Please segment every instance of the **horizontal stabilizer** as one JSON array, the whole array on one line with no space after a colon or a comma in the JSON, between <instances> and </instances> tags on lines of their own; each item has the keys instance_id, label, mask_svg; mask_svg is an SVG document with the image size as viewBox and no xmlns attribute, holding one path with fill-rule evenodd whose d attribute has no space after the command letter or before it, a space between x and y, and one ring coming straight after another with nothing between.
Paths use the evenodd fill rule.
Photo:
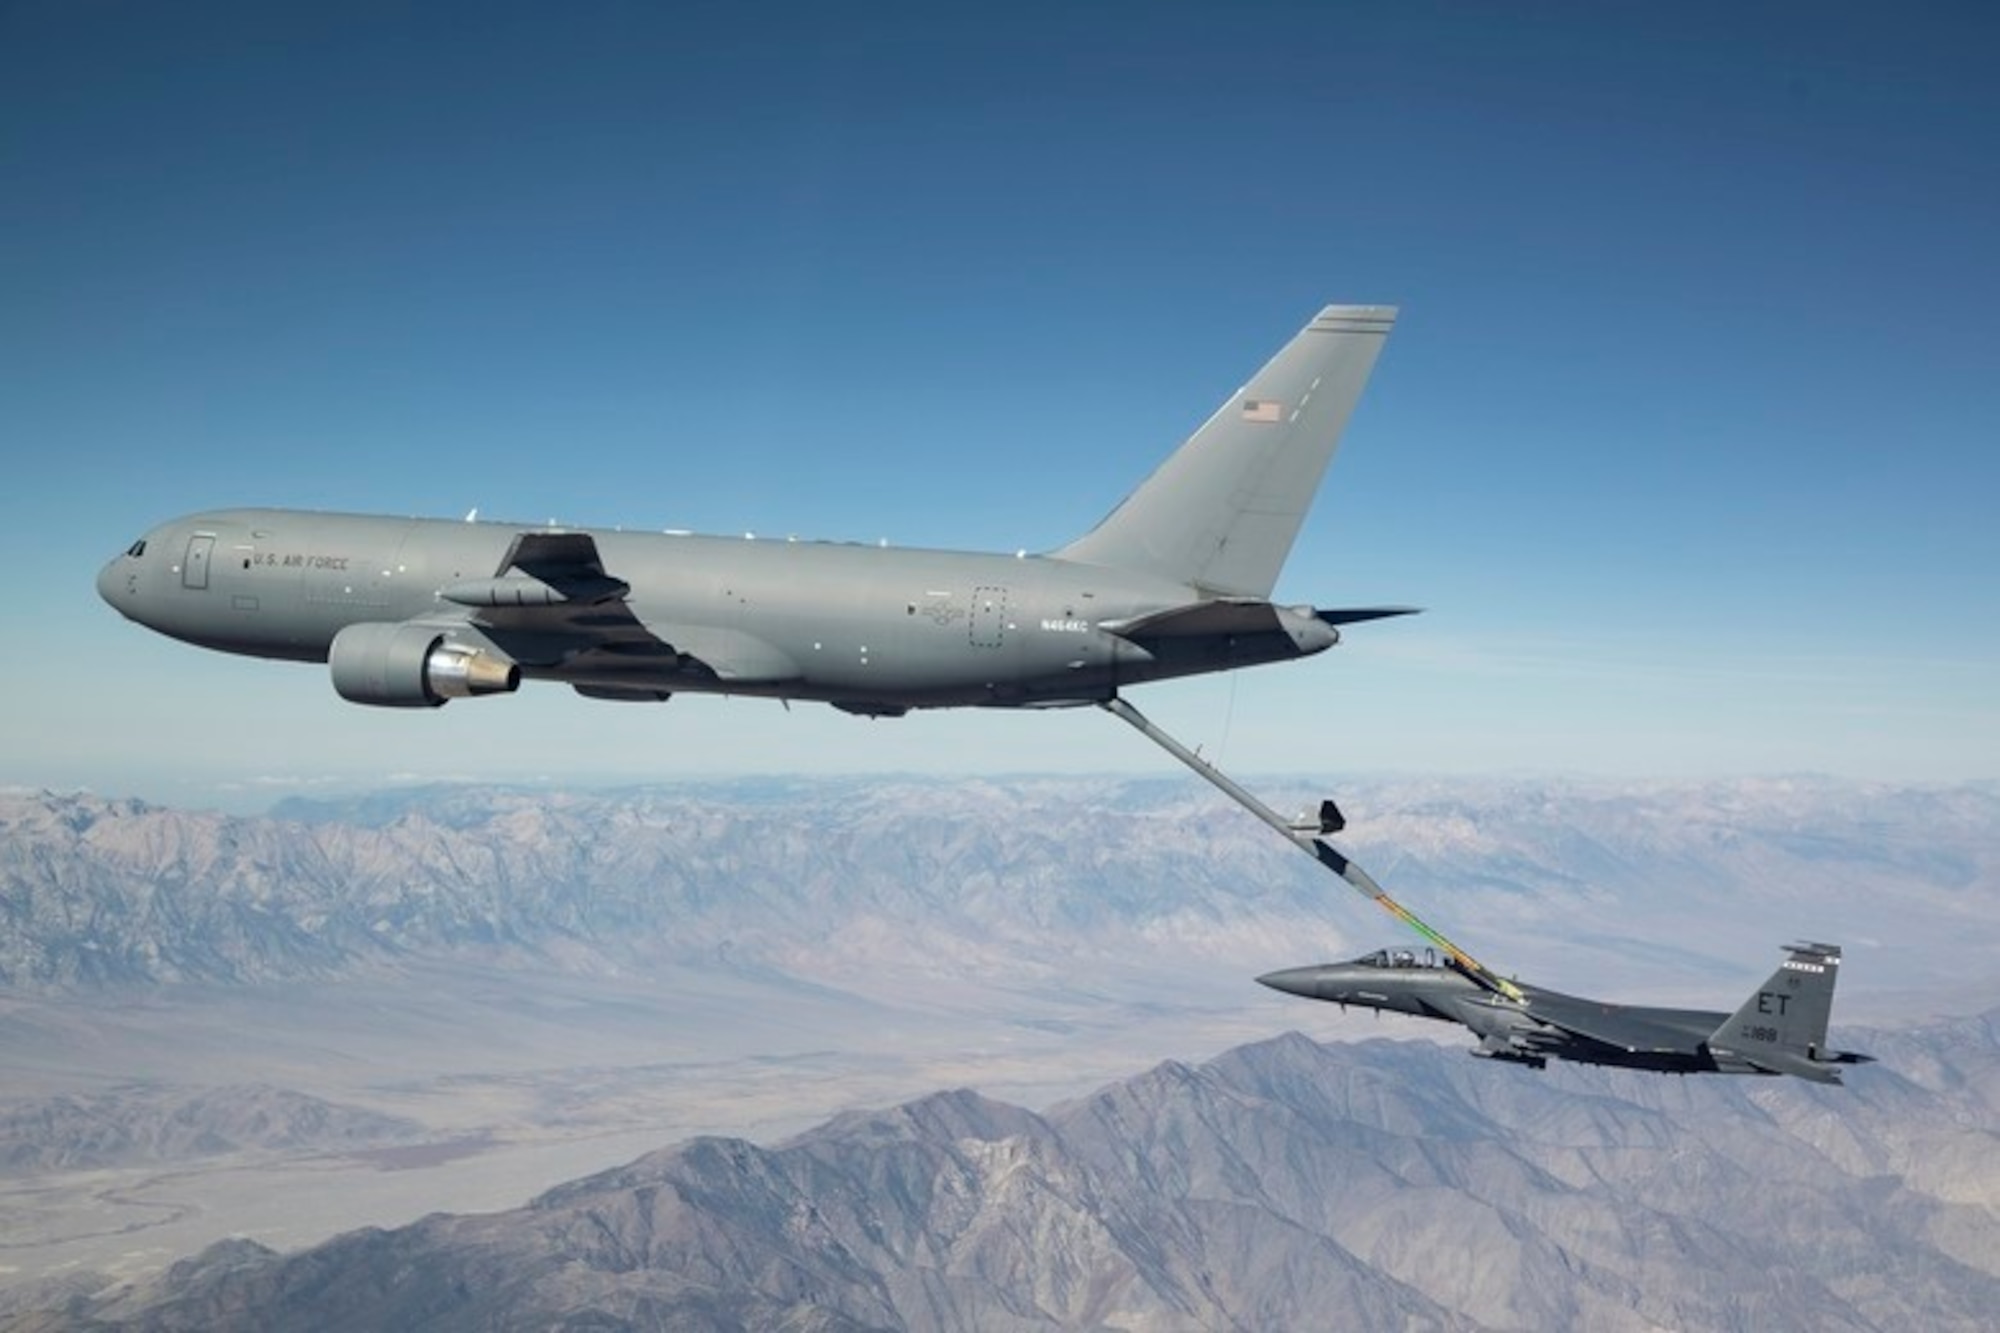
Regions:
<instances>
[{"instance_id":1,"label":"horizontal stabilizer","mask_svg":"<svg viewBox=\"0 0 2000 1333\"><path fill-rule=\"evenodd\" d=\"M1266 601L1245 599L1209 599L1123 621L1103 621L1099 628L1133 641L1242 635L1309 629L1313 620L1330 627L1419 613L1418 608L1361 608L1318 611L1305 607L1279 607Z\"/></svg>"},{"instance_id":2,"label":"horizontal stabilizer","mask_svg":"<svg viewBox=\"0 0 2000 1333\"><path fill-rule=\"evenodd\" d=\"M1771 1074L1790 1075L1825 1084L1842 1084L1838 1064L1856 1061L1823 1061L1780 1049L1766 1049L1744 1057L1749 1064Z\"/></svg>"},{"instance_id":3,"label":"horizontal stabilizer","mask_svg":"<svg viewBox=\"0 0 2000 1333\"><path fill-rule=\"evenodd\" d=\"M1326 624L1339 626L1381 619L1405 616L1421 613L1421 608L1407 607L1383 607L1379 608L1356 608L1315 611L1315 617Z\"/></svg>"},{"instance_id":4,"label":"horizontal stabilizer","mask_svg":"<svg viewBox=\"0 0 2000 1333\"><path fill-rule=\"evenodd\" d=\"M1204 637L1275 632L1282 628L1276 607L1264 600L1204 600L1129 620L1103 622L1099 628L1131 640Z\"/></svg>"},{"instance_id":5,"label":"horizontal stabilizer","mask_svg":"<svg viewBox=\"0 0 2000 1333\"><path fill-rule=\"evenodd\" d=\"M1102 621L1100 627L1154 653L1173 652L1200 640L1231 640L1283 634L1301 655L1327 649L1339 641L1339 631L1316 616L1310 607L1279 607L1263 601L1240 599L1205 600L1125 621Z\"/></svg>"}]
</instances>

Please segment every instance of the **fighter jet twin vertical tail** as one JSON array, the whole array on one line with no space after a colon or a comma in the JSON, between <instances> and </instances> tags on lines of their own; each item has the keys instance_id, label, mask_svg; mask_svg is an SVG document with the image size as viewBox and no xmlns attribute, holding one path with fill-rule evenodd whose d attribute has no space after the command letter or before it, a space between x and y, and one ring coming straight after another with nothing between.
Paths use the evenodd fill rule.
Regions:
<instances>
[{"instance_id":1,"label":"fighter jet twin vertical tail","mask_svg":"<svg viewBox=\"0 0 2000 1333\"><path fill-rule=\"evenodd\" d=\"M1094 530L1048 556L1030 557L397 518L271 509L202 512L158 526L103 569L97 584L104 599L132 621L201 647L244 655L328 663L337 692L355 703L416 708L516 689L522 679L563 681L591 699L663 700L679 690L819 701L856 713L896 716L913 708L1070 705L1110 700L1126 685L1312 656L1337 643L1340 625L1406 612L1400 608L1321 610L1270 603L1277 576L1397 314L1393 307L1331 306L1321 312Z\"/></svg>"},{"instance_id":2,"label":"fighter jet twin vertical tail","mask_svg":"<svg viewBox=\"0 0 2000 1333\"><path fill-rule=\"evenodd\" d=\"M1842 951L1831 945L1807 943L1792 946L1778 970L1733 1013L1615 1005L1571 996L1518 982L1519 1000L1499 995L1429 952L1421 959L1411 950L1381 950L1350 962L1288 969L1257 978L1265 986L1301 997L1459 1023L1481 1038L1476 1055L1543 1068L1549 1058L1677 1073L1787 1074L1822 1083L1840 1083L1841 1066L1870 1062L1871 1056L1827 1048L1827 1029Z\"/></svg>"}]
</instances>

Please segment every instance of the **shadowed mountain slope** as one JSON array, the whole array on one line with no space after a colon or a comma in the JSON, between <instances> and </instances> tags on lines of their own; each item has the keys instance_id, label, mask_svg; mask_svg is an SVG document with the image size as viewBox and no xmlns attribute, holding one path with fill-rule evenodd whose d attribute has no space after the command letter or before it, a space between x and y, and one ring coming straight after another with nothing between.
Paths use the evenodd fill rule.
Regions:
<instances>
[{"instance_id":1,"label":"shadowed mountain slope","mask_svg":"<svg viewBox=\"0 0 2000 1333\"><path fill-rule=\"evenodd\" d=\"M358 1232L288 1257L239 1242L222 1245L113 1301L83 1302L24 1326L120 1329L539 1328L906 1330L1201 1329L1987 1329L2000 1302L2000 1170L1992 1089L2000 1063L1991 1019L1877 1039L1887 1059L1837 1090L1780 1080L1678 1079L1620 1071L1500 1069L1421 1042L1323 1046L1294 1034L1236 1049L1198 1068L1171 1062L1039 1115L961 1091L838 1119L774 1147L705 1137L551 1191L518 1211Z\"/></svg>"}]
</instances>

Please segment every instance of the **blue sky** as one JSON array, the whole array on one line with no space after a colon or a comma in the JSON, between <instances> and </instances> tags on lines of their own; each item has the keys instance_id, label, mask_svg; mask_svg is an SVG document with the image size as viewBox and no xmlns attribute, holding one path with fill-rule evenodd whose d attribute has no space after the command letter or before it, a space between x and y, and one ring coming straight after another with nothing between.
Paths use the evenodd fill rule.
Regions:
<instances>
[{"instance_id":1,"label":"blue sky","mask_svg":"<svg viewBox=\"0 0 2000 1333\"><path fill-rule=\"evenodd\" d=\"M1155 717L1241 772L1592 772L1665 777L1806 771L1917 781L2000 776L2000 193L1999 22L1982 6L1702 5L316 6L47 3L0 9L0 557L15 574L0 656L0 781L237 802L315 782L446 776L633 779L735 772L1165 770L1171 762L1104 717L950 714L872 723L815 708L685 697L655 711L585 702L550 686L413 718L341 705L318 669L220 658L123 624L91 591L96 567L157 520L233 502L800 535L980 549L1050 548L1089 526L1324 301L1396 302L1404 313L1279 589L1286 600L1426 606L1310 662L1139 693Z\"/></svg>"}]
</instances>

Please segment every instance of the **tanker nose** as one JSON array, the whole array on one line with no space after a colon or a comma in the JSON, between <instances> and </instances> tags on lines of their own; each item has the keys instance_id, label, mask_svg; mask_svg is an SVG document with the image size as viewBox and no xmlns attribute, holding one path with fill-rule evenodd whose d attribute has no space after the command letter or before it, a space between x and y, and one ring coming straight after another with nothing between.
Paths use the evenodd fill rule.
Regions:
<instances>
[{"instance_id":1,"label":"tanker nose","mask_svg":"<svg viewBox=\"0 0 2000 1333\"><path fill-rule=\"evenodd\" d=\"M128 619L136 619L134 612L140 581L145 569L144 561L148 540L143 537L103 566L96 579L96 589L101 599Z\"/></svg>"},{"instance_id":2,"label":"tanker nose","mask_svg":"<svg viewBox=\"0 0 2000 1333\"><path fill-rule=\"evenodd\" d=\"M96 579L97 592L101 599L121 613L125 613L123 598L129 587L129 576L123 567L130 563L127 557L121 555L104 565Z\"/></svg>"}]
</instances>

